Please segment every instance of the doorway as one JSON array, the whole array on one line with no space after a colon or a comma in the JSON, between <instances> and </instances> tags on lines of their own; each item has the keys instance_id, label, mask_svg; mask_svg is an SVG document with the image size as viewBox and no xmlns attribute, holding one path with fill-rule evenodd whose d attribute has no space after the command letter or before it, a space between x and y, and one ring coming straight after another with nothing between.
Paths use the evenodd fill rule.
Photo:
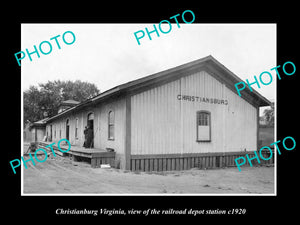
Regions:
<instances>
[{"instance_id":1,"label":"doorway","mask_svg":"<svg viewBox=\"0 0 300 225\"><path fill-rule=\"evenodd\" d=\"M49 140L51 143L52 139L52 123L50 126L50 140Z\"/></svg>"},{"instance_id":2,"label":"doorway","mask_svg":"<svg viewBox=\"0 0 300 225\"><path fill-rule=\"evenodd\" d=\"M69 123L69 119L67 119L66 122L66 138L69 142L69 127L70 127Z\"/></svg>"},{"instance_id":3,"label":"doorway","mask_svg":"<svg viewBox=\"0 0 300 225\"><path fill-rule=\"evenodd\" d=\"M92 112L88 114L87 119L87 124L88 128L92 130L91 133L92 134L91 139L90 148L93 148L94 146L94 112L93 114Z\"/></svg>"}]
</instances>

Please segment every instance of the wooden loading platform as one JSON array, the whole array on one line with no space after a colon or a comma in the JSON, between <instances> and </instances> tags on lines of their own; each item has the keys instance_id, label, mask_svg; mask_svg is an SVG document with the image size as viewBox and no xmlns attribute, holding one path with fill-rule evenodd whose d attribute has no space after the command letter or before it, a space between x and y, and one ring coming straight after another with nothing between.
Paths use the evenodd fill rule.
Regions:
<instances>
[{"instance_id":1,"label":"wooden loading platform","mask_svg":"<svg viewBox=\"0 0 300 225\"><path fill-rule=\"evenodd\" d=\"M63 152L58 149L57 145L52 145L53 150L55 154L64 157L69 157L74 161L86 161L90 163L92 168L97 168L101 166L101 164L108 164L112 167L115 167L115 152L113 151L109 151L101 149L97 149L93 148L91 149L78 146L71 146L71 148L68 152L69 145L60 145L60 147L63 151L67 151L67 152ZM49 142L37 142L36 145L36 149L41 148L46 149L48 152L52 152L51 151L50 147L45 147L53 143Z\"/></svg>"}]
</instances>

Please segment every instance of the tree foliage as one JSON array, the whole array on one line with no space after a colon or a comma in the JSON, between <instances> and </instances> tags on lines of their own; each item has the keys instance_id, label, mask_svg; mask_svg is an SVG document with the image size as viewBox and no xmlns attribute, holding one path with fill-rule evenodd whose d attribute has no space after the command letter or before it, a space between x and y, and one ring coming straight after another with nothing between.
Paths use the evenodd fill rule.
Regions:
<instances>
[{"instance_id":1,"label":"tree foliage","mask_svg":"<svg viewBox=\"0 0 300 225\"><path fill-rule=\"evenodd\" d=\"M266 122L266 124L270 126L274 126L274 103L272 103L271 108L267 109L264 110L263 115L264 113L264 118Z\"/></svg>"},{"instance_id":2,"label":"tree foliage","mask_svg":"<svg viewBox=\"0 0 300 225\"><path fill-rule=\"evenodd\" d=\"M54 81L49 81L43 84L38 84L38 86L30 86L28 90L24 91L24 123L28 121L34 122L44 118L45 115L50 116L57 114L59 105L61 102L66 100L71 99L82 102L99 94L100 92L94 84L77 80L75 82L71 81L64 81L56 80Z\"/></svg>"}]
</instances>

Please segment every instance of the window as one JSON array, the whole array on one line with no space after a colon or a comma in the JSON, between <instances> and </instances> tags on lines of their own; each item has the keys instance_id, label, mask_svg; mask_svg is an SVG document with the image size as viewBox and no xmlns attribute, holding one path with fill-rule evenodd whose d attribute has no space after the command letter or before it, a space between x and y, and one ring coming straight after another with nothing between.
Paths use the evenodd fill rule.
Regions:
<instances>
[{"instance_id":1,"label":"window","mask_svg":"<svg viewBox=\"0 0 300 225\"><path fill-rule=\"evenodd\" d=\"M78 118L76 118L75 123L75 138L78 139L78 126L79 122Z\"/></svg>"},{"instance_id":2,"label":"window","mask_svg":"<svg viewBox=\"0 0 300 225\"><path fill-rule=\"evenodd\" d=\"M110 140L114 140L114 113L113 111L109 111L108 116L108 139Z\"/></svg>"},{"instance_id":3,"label":"window","mask_svg":"<svg viewBox=\"0 0 300 225\"><path fill-rule=\"evenodd\" d=\"M206 111L198 111L197 114L197 141L201 142L202 141L211 141L211 116L210 112Z\"/></svg>"}]
</instances>

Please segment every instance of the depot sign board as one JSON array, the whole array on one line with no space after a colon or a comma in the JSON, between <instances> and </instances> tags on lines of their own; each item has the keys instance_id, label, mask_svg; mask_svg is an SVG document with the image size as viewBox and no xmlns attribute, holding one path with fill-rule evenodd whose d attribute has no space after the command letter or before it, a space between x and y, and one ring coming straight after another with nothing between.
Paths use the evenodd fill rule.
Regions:
<instances>
[{"instance_id":1,"label":"depot sign board","mask_svg":"<svg viewBox=\"0 0 300 225\"><path fill-rule=\"evenodd\" d=\"M197 102L201 103L199 102L214 104L228 105L228 100L224 99L210 98L198 96L188 95L184 95L178 94L177 96L177 100L184 101Z\"/></svg>"}]
</instances>

